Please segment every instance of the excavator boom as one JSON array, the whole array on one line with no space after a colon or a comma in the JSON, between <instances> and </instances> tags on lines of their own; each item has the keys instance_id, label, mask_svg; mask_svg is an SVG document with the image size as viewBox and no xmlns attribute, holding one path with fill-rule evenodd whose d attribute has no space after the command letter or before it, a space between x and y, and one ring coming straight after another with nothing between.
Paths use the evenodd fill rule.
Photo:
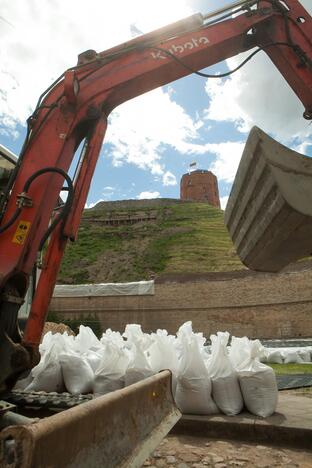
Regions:
<instances>
[{"instance_id":1,"label":"excavator boom","mask_svg":"<svg viewBox=\"0 0 312 468\"><path fill-rule=\"evenodd\" d=\"M20 156L7 184L0 203L0 393L10 390L20 375L39 361L38 349L49 304L64 251L68 240L75 240L91 181L106 131L108 115L118 105L141 94L193 73L206 77L210 75L197 71L243 52L256 48L269 56L303 104L305 119L312 119L312 44L311 40L312 20L298 0L242 0L206 16L198 14L100 53L91 49L79 55L78 64L64 72L40 97L36 107L27 124L27 135ZM32 425L26 430L23 425L4 430L2 438L5 456L14 458L14 446L18 454L23 453L24 441L32 452L28 465L17 462L15 466L45 466L40 446L51 447L47 441L57 444L57 430L67 418L66 413L53 417L53 431L49 434L49 424L43 421ZM97 421L96 412L101 415L102 403L105 416L105 424L110 425L109 414L114 419L118 405L106 412L107 397L73 409L69 417L82 422L94 417L94 425L88 434L75 433L78 442L73 449L73 456L66 466L96 466L91 460L89 465L79 465L74 453L80 453L79 440L85 448L93 442L104 448L101 432L104 424ZM23 338L17 326L17 313L26 293L30 277L37 264L38 253L43 253L42 268ZM152 432L152 407L161 392L150 392L151 387L146 386L143 398L151 398L152 405L146 422L147 432ZM76 150L84 142L82 154L73 181L68 175ZM65 180L69 196L64 205L58 206L59 196ZM170 376L166 372L160 379L162 388L170 388ZM172 398L166 397L170 402L171 423L178 416ZM92 457L87 448L83 460ZM120 392L116 397L124 398L125 394ZM132 450L128 440L128 456ZM153 411L159 411L156 404Z\"/></svg>"}]
</instances>

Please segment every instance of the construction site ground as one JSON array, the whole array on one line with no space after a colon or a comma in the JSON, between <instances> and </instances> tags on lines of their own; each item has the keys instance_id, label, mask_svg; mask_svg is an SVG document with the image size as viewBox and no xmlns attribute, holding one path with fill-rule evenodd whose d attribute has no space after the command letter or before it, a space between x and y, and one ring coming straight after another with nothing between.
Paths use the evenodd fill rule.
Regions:
<instances>
[{"instance_id":1,"label":"construction site ground","mask_svg":"<svg viewBox=\"0 0 312 468\"><path fill-rule=\"evenodd\" d=\"M212 467L216 468L239 467L268 468L273 467L298 468L312 468L312 388L280 392L277 412L271 417L264 419L255 417L247 413L232 417L222 416L184 416L171 433L143 465L152 468L170 467L183 468L199 468Z\"/></svg>"}]
</instances>

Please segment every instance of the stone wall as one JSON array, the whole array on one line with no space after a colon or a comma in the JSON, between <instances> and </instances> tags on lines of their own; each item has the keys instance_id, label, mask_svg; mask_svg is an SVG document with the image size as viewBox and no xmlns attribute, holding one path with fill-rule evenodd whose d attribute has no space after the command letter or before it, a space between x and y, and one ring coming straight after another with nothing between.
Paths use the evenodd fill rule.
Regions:
<instances>
[{"instance_id":1,"label":"stone wall","mask_svg":"<svg viewBox=\"0 0 312 468\"><path fill-rule=\"evenodd\" d=\"M140 323L145 331L150 332L160 328L165 328L171 333L175 333L180 325L187 320L192 320L194 329L203 332L206 337L218 331L227 330L234 335L264 338L312 337L312 270L305 269L279 274L270 274L243 272L221 273L185 277L181 276L169 277L155 283L155 296L84 297L68 298L53 298L49 309L67 319L90 315L100 322L103 329L109 328L122 331L127 323Z\"/></svg>"}]
</instances>

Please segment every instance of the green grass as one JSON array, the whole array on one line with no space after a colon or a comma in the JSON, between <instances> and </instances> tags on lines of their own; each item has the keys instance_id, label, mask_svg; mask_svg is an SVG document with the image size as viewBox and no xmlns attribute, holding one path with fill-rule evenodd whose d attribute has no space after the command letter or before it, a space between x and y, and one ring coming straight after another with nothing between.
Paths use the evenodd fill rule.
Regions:
<instances>
[{"instance_id":1,"label":"green grass","mask_svg":"<svg viewBox=\"0 0 312 468\"><path fill-rule=\"evenodd\" d=\"M312 374L312 362L311 364L307 363L308 364L268 364L269 366L273 368L276 373L276 374L280 375L287 374Z\"/></svg>"},{"instance_id":2,"label":"green grass","mask_svg":"<svg viewBox=\"0 0 312 468\"><path fill-rule=\"evenodd\" d=\"M67 283L122 281L132 281L148 279L151 273L158 275L169 273L203 273L215 271L226 271L244 268L236 254L223 221L223 212L205 203L182 203L177 201L177 203L154 207L123 210L118 209L114 210L110 207L109 212L104 209L90 210L85 211L79 232L77 242L68 246L58 280ZM115 218L121 214L142 213L157 212L157 220L153 223L146 222L132 225L108 226L99 222L110 217Z\"/></svg>"}]
</instances>

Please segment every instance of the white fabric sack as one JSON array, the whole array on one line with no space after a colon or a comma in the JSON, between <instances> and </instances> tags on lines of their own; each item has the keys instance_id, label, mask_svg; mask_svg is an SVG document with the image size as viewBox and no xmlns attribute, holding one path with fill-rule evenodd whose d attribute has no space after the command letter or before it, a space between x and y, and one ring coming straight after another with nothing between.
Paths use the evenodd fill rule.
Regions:
<instances>
[{"instance_id":1,"label":"white fabric sack","mask_svg":"<svg viewBox=\"0 0 312 468\"><path fill-rule=\"evenodd\" d=\"M87 352L90 350L97 351L97 350L102 348L102 346L100 342L90 327L89 327L81 325L79 327L79 332L78 334L75 338L74 343L73 350L82 354Z\"/></svg>"},{"instance_id":2,"label":"white fabric sack","mask_svg":"<svg viewBox=\"0 0 312 468\"><path fill-rule=\"evenodd\" d=\"M283 364L283 357L281 351L278 349L277 349L272 348L267 350L267 362L270 363Z\"/></svg>"},{"instance_id":3,"label":"white fabric sack","mask_svg":"<svg viewBox=\"0 0 312 468\"><path fill-rule=\"evenodd\" d=\"M211 335L210 337L212 345L212 355L207 365L208 374L211 378L212 384L212 396L220 411L227 415L235 415L241 413L243 406L243 399L240 388L237 374L230 361L227 350L227 345L229 338L229 332L218 332L217 335Z\"/></svg>"},{"instance_id":4,"label":"white fabric sack","mask_svg":"<svg viewBox=\"0 0 312 468\"><path fill-rule=\"evenodd\" d=\"M101 338L100 340L101 344L102 344L105 346L107 342L112 342L119 346L121 348L124 346L125 342L120 332L117 332L113 331L109 328L103 333Z\"/></svg>"},{"instance_id":5,"label":"white fabric sack","mask_svg":"<svg viewBox=\"0 0 312 468\"><path fill-rule=\"evenodd\" d=\"M206 415L219 413L218 409L211 396L211 384L200 348L200 342L193 332L191 322L187 322L181 326L177 334L180 345L181 355L178 372L178 376L175 397L176 404L183 414L199 414Z\"/></svg>"},{"instance_id":6,"label":"white fabric sack","mask_svg":"<svg viewBox=\"0 0 312 468\"><path fill-rule=\"evenodd\" d=\"M50 350L50 348L55 344L55 349L58 354L64 350L69 351L73 348L74 344L74 336L70 335L66 332L62 333L56 333L54 334L50 331L45 334L41 343L39 346L39 351L42 357L45 352Z\"/></svg>"},{"instance_id":7,"label":"white fabric sack","mask_svg":"<svg viewBox=\"0 0 312 468\"><path fill-rule=\"evenodd\" d=\"M24 390L30 385L33 380L33 377L30 371L28 375L28 376L22 379L19 379L16 383L13 389L14 390Z\"/></svg>"},{"instance_id":8,"label":"white fabric sack","mask_svg":"<svg viewBox=\"0 0 312 468\"><path fill-rule=\"evenodd\" d=\"M77 395L83 393L87 393L91 392L93 387L94 373L91 367L85 358L77 353L72 352L70 353L64 353L60 355L60 363L61 363L64 381L68 392Z\"/></svg>"},{"instance_id":9,"label":"white fabric sack","mask_svg":"<svg viewBox=\"0 0 312 468\"><path fill-rule=\"evenodd\" d=\"M275 374L272 368L260 362L259 357L262 346L258 339L254 341L250 342L250 355L246 362L242 364L240 369L238 370L239 380L246 408L254 415L263 417L267 417L273 414L276 409L278 398L278 389Z\"/></svg>"},{"instance_id":10,"label":"white fabric sack","mask_svg":"<svg viewBox=\"0 0 312 468\"><path fill-rule=\"evenodd\" d=\"M128 351L124 348L119 348L117 344L109 341L106 345L101 361L95 373L93 387L93 391L96 396L101 395L123 388L125 384L125 376L126 370L129 364L130 357Z\"/></svg>"},{"instance_id":11,"label":"white fabric sack","mask_svg":"<svg viewBox=\"0 0 312 468\"><path fill-rule=\"evenodd\" d=\"M287 348L283 350L282 351L283 361L285 364L290 363L302 363L303 361L300 356L298 350L295 348Z\"/></svg>"},{"instance_id":12,"label":"white fabric sack","mask_svg":"<svg viewBox=\"0 0 312 468\"><path fill-rule=\"evenodd\" d=\"M123 336L127 338L125 345L128 350L129 348L130 356L130 361L125 376L125 385L127 386L153 375L153 372L147 358L147 351L153 342L152 338L147 334L142 332L141 325L134 324L127 325Z\"/></svg>"},{"instance_id":13,"label":"white fabric sack","mask_svg":"<svg viewBox=\"0 0 312 468\"><path fill-rule=\"evenodd\" d=\"M148 350L148 360L151 367L154 373L156 373L164 369L170 369L176 376L178 367L178 359L175 347L175 342L176 338L172 335L168 335L168 331L158 329L156 333L152 333L151 336L153 341L151 345Z\"/></svg>"},{"instance_id":14,"label":"white fabric sack","mask_svg":"<svg viewBox=\"0 0 312 468\"><path fill-rule=\"evenodd\" d=\"M125 344L127 347L128 345L130 350L131 349L131 345L132 343L137 344L139 344L140 349L144 352L148 350L151 345L153 344L153 340L151 336L148 334L143 332L141 328L141 325L137 324L127 324L123 335L127 340Z\"/></svg>"},{"instance_id":15,"label":"white fabric sack","mask_svg":"<svg viewBox=\"0 0 312 468\"><path fill-rule=\"evenodd\" d=\"M153 372L148 362L147 357L141 347L139 342L135 343L137 344L132 343L130 350L130 360L125 376L125 386L128 386L153 375Z\"/></svg>"},{"instance_id":16,"label":"white fabric sack","mask_svg":"<svg viewBox=\"0 0 312 468\"><path fill-rule=\"evenodd\" d=\"M43 337L42 341L39 345L39 350L41 357L44 353L44 352L50 349L53 343L53 335L51 331L48 331Z\"/></svg>"},{"instance_id":17,"label":"white fabric sack","mask_svg":"<svg viewBox=\"0 0 312 468\"><path fill-rule=\"evenodd\" d=\"M59 356L57 350L57 344L55 343L51 345L50 349L46 350L42 356L39 364L32 369L31 374L33 378L32 382L24 389L27 391L34 391L57 392L63 392L64 386L61 365L59 361Z\"/></svg>"},{"instance_id":18,"label":"white fabric sack","mask_svg":"<svg viewBox=\"0 0 312 468\"><path fill-rule=\"evenodd\" d=\"M156 333L152 333L151 336L153 340L153 344L149 348L147 352L148 360L150 366L153 374L157 373L162 370L169 369L172 373L172 390L174 395L175 393L177 381L178 365L178 358L176 350L175 345L176 338L172 335L168 335L168 331L158 329Z\"/></svg>"},{"instance_id":19,"label":"white fabric sack","mask_svg":"<svg viewBox=\"0 0 312 468\"><path fill-rule=\"evenodd\" d=\"M302 360L302 362L307 363L311 362L311 356L310 351L308 347L304 347L306 348L300 348L298 349L298 353L300 357Z\"/></svg>"},{"instance_id":20,"label":"white fabric sack","mask_svg":"<svg viewBox=\"0 0 312 468\"><path fill-rule=\"evenodd\" d=\"M83 355L83 356L86 360L94 372L96 371L99 366L101 362L102 356L104 349L103 350L96 352L91 350L84 354Z\"/></svg>"},{"instance_id":21,"label":"white fabric sack","mask_svg":"<svg viewBox=\"0 0 312 468\"><path fill-rule=\"evenodd\" d=\"M250 352L249 339L246 337L238 337L232 336L231 343L231 345L229 349L229 358L234 369L237 369L249 356Z\"/></svg>"}]
</instances>

